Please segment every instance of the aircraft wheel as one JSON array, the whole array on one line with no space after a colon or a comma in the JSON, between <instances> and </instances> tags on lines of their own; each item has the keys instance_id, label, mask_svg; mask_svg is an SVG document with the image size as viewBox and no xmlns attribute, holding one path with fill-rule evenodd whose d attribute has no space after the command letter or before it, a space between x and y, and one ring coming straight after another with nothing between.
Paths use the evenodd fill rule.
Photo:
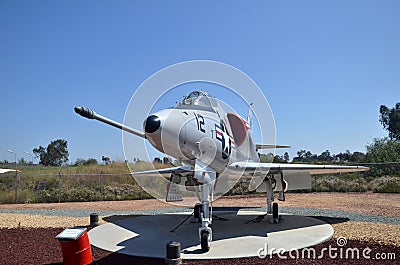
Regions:
<instances>
[{"instance_id":1,"label":"aircraft wheel","mask_svg":"<svg viewBox=\"0 0 400 265\"><path fill-rule=\"evenodd\" d=\"M207 231L202 231L201 234L201 248L203 252L204 253L209 251L210 247L210 233Z\"/></svg>"},{"instance_id":2,"label":"aircraft wheel","mask_svg":"<svg viewBox=\"0 0 400 265\"><path fill-rule=\"evenodd\" d=\"M181 183L181 179L180 175L175 174L171 174L171 180L170 180L172 183L179 184Z\"/></svg>"},{"instance_id":3,"label":"aircraft wheel","mask_svg":"<svg viewBox=\"0 0 400 265\"><path fill-rule=\"evenodd\" d=\"M196 218L200 221L198 222L201 222L201 217L202 205L198 203L197 203L194 208L194 218Z\"/></svg>"},{"instance_id":4,"label":"aircraft wheel","mask_svg":"<svg viewBox=\"0 0 400 265\"><path fill-rule=\"evenodd\" d=\"M273 210L272 208L273 212L273 219L278 219L278 213L279 215L278 208L278 203L273 203Z\"/></svg>"}]
</instances>

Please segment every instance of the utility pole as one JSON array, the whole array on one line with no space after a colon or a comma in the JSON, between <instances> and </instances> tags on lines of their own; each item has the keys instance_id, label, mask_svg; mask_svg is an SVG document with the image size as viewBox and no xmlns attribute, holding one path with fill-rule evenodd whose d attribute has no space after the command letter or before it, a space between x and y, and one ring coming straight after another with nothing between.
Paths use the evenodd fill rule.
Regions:
<instances>
[{"instance_id":1,"label":"utility pole","mask_svg":"<svg viewBox=\"0 0 400 265\"><path fill-rule=\"evenodd\" d=\"M18 201L18 178L17 161L17 157L16 153L9 149L7 149L7 151L14 154L15 160L15 203L19 202Z\"/></svg>"}]
</instances>

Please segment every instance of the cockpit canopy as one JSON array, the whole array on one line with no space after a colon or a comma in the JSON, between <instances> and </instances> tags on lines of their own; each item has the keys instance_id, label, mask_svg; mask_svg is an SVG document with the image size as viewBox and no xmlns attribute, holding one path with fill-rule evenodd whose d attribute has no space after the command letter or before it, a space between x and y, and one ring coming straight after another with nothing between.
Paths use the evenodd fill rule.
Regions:
<instances>
[{"instance_id":1,"label":"cockpit canopy","mask_svg":"<svg viewBox=\"0 0 400 265\"><path fill-rule=\"evenodd\" d=\"M195 108L215 112L215 108L219 107L219 105L216 99L212 97L208 96L209 95L205 92L199 91L193 91L188 95L184 98L182 102L178 103L177 108Z\"/></svg>"}]
</instances>

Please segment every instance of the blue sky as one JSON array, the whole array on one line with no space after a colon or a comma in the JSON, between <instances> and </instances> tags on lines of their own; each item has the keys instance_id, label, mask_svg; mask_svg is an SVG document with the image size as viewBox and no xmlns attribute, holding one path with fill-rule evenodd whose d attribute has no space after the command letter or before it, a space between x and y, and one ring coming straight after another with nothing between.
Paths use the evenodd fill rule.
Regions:
<instances>
[{"instance_id":1,"label":"blue sky","mask_svg":"<svg viewBox=\"0 0 400 265\"><path fill-rule=\"evenodd\" d=\"M108 156L114 160L124 160L121 135L117 129L78 117L73 110L74 105L89 106L102 114L118 121L123 121L125 109L135 89L153 73L172 64L189 60L212 60L227 63L245 72L259 85L269 102L275 117L278 143L293 145L289 152L292 158L300 148L319 153L327 149L334 153L349 151L365 151L365 145L386 134L379 123L379 107L382 103L392 108L400 99L400 1L218 1L123 1L37 1L1 0L0 5L0 92L1 102L0 159L14 160L14 156L5 150L10 149L26 159L31 159L24 152L39 146L46 146L50 141L60 138L68 140L71 163L80 158ZM170 101L176 103L181 97Z\"/></svg>"}]
</instances>

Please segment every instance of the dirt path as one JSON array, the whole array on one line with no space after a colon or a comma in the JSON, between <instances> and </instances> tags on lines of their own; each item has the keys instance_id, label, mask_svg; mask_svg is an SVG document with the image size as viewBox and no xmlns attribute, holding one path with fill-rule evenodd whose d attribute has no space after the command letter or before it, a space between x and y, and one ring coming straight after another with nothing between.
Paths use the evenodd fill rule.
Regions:
<instances>
[{"instance_id":1,"label":"dirt path","mask_svg":"<svg viewBox=\"0 0 400 265\"><path fill-rule=\"evenodd\" d=\"M314 208L346 211L367 214L396 217L400 217L400 194L361 193L287 193L285 202L279 202L281 207L297 207ZM102 211L116 211L145 210L165 208L173 208L178 206L165 203L154 199L149 200L117 201L83 202L62 203L20 204L6 204L0 205L0 209L29 210L33 209L50 210L61 210L68 209ZM214 206L223 206L228 207L232 206L249 207L265 207L265 197L257 195L241 196L223 197L214 202Z\"/></svg>"}]
</instances>

